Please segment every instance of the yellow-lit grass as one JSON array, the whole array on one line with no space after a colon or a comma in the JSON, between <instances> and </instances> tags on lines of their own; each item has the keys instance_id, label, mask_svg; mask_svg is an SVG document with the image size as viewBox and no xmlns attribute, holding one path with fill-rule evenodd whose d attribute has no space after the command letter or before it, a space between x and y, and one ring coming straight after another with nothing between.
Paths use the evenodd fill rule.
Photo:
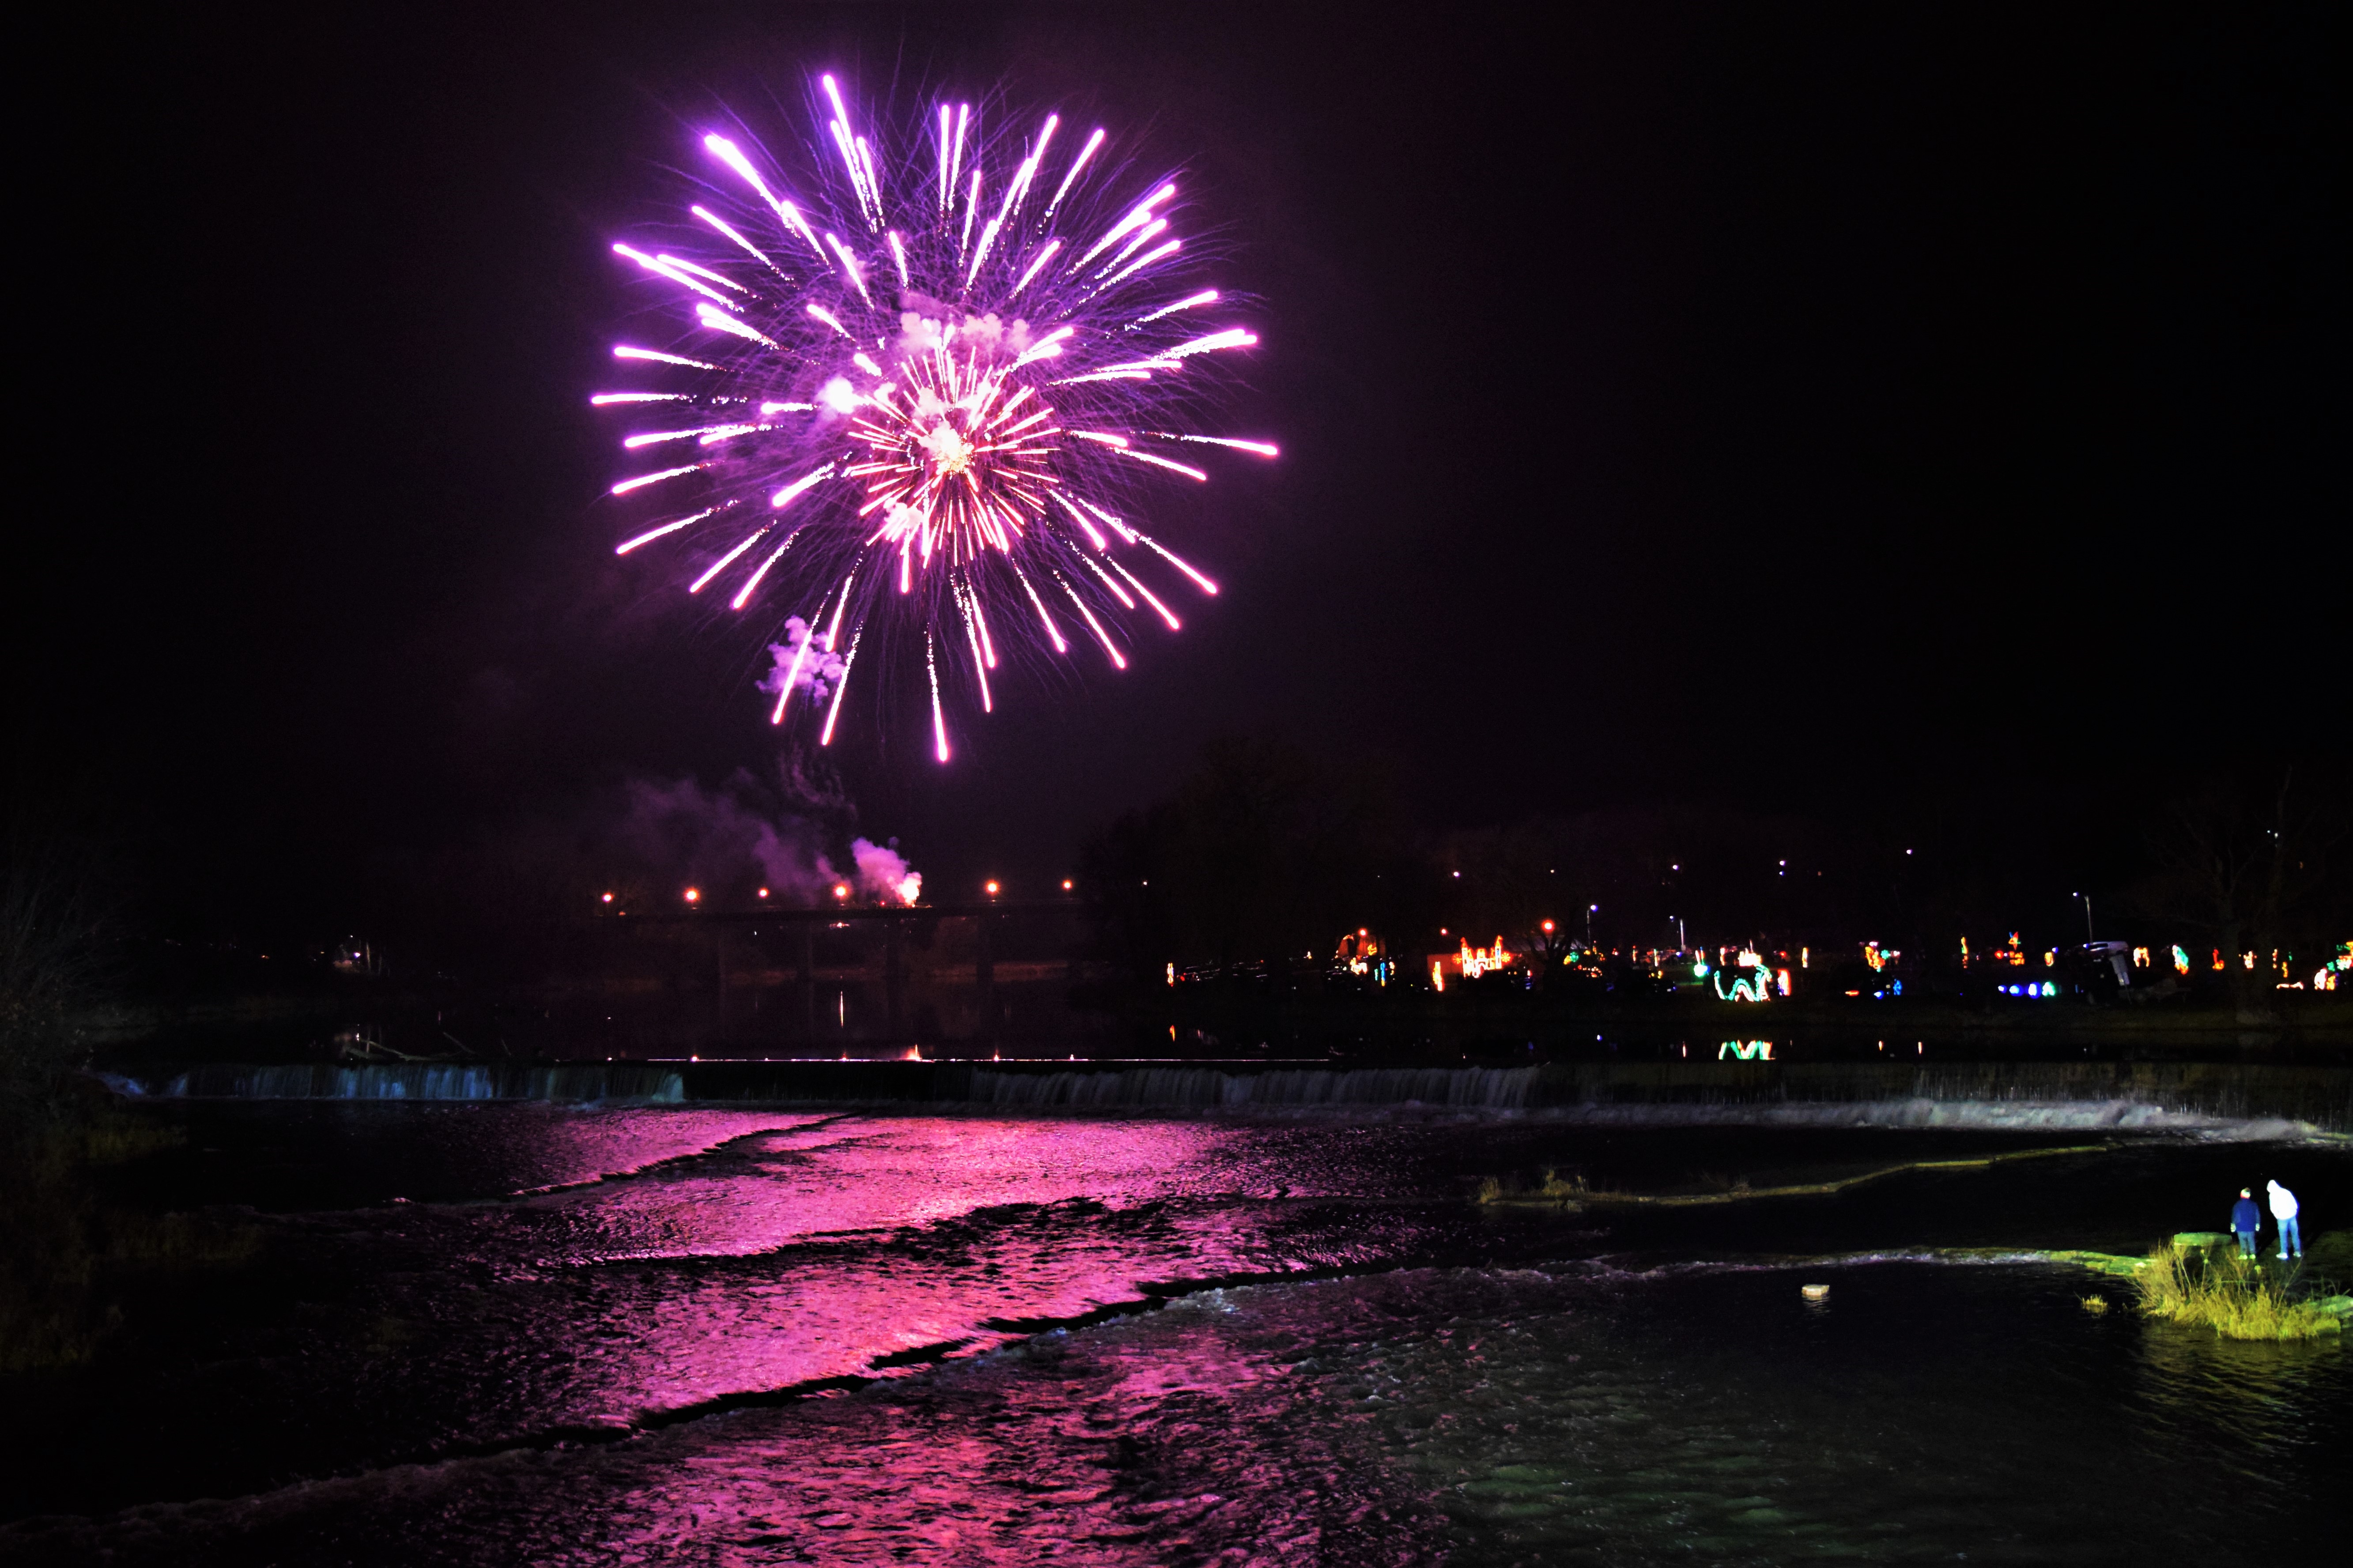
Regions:
<instances>
[{"instance_id":1,"label":"yellow-lit grass","mask_svg":"<svg viewBox=\"0 0 2353 1568\"><path fill-rule=\"evenodd\" d=\"M1572 1181L1561 1178L1554 1167L1546 1166L1539 1172L1539 1185L1532 1191L1519 1188L1492 1175L1481 1178L1475 1201L1482 1205L1507 1204L1536 1204L1574 1208L1579 1201L1598 1196L1579 1180ZM1631 1194L1606 1194L1630 1198Z\"/></svg>"},{"instance_id":2,"label":"yellow-lit grass","mask_svg":"<svg viewBox=\"0 0 2353 1568\"><path fill-rule=\"evenodd\" d=\"M1745 1179L1715 1178L1709 1183L1721 1190L1698 1193L1652 1194L1588 1187L1581 1177L1565 1180L1550 1166L1541 1172L1541 1184L1533 1191L1518 1190L1492 1176L1482 1181L1476 1200L1482 1204L1535 1205L1577 1208L1586 1205L1640 1205L1669 1207L1721 1205L1763 1198L1831 1195L1871 1182L1910 1172L1979 1170L2015 1161L2106 1152L2113 1145L2094 1144L2032 1149L1970 1158L1912 1161L1830 1181L1754 1188Z\"/></svg>"},{"instance_id":3,"label":"yellow-lit grass","mask_svg":"<svg viewBox=\"0 0 2353 1568\"><path fill-rule=\"evenodd\" d=\"M2178 1322L2209 1328L2221 1336L2239 1340L2296 1340L2341 1331L2341 1321L2312 1302L2289 1299L2283 1285L2255 1264L2241 1258L2168 1246L2155 1249L2136 1277L2144 1312Z\"/></svg>"}]
</instances>

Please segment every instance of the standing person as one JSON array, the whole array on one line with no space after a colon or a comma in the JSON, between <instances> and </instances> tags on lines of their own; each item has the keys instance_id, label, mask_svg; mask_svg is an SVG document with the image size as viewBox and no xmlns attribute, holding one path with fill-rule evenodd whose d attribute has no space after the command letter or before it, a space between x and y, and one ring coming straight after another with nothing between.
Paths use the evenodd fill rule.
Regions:
<instances>
[{"instance_id":1,"label":"standing person","mask_svg":"<svg viewBox=\"0 0 2353 1568\"><path fill-rule=\"evenodd\" d=\"M2251 1258L2256 1256L2256 1241L2260 1225L2261 1212L2249 1189L2242 1188L2232 1212L2231 1226L2236 1237L2240 1257Z\"/></svg>"},{"instance_id":2,"label":"standing person","mask_svg":"<svg viewBox=\"0 0 2353 1568\"><path fill-rule=\"evenodd\" d=\"M2280 1260L2287 1259L2292 1249L2299 1260L2302 1254L2298 1217L2299 1205L2294 1194L2275 1180L2267 1181L2267 1194L2271 1211L2275 1219Z\"/></svg>"}]
</instances>

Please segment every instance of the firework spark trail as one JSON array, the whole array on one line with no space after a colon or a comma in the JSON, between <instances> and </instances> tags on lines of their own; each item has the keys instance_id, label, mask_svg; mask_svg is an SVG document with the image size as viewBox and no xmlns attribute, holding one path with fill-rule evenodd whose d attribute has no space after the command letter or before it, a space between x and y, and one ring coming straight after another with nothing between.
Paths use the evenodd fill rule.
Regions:
<instances>
[{"instance_id":1,"label":"firework spark trail","mask_svg":"<svg viewBox=\"0 0 2353 1568\"><path fill-rule=\"evenodd\" d=\"M1137 534L1137 540L1186 574L1207 595L1214 595L1219 592L1216 584L1156 542L1146 536Z\"/></svg>"},{"instance_id":2,"label":"firework spark trail","mask_svg":"<svg viewBox=\"0 0 2353 1568\"><path fill-rule=\"evenodd\" d=\"M1058 490L1052 498L1063 506L1076 521L1094 549L1103 551L1108 550L1108 542L1083 510Z\"/></svg>"},{"instance_id":3,"label":"firework spark trail","mask_svg":"<svg viewBox=\"0 0 2353 1568\"><path fill-rule=\"evenodd\" d=\"M850 668L858 651L861 627L859 632L853 632L849 649L844 659L843 668L834 689L832 700L828 710L820 742L821 746L829 744L847 689Z\"/></svg>"},{"instance_id":4,"label":"firework spark trail","mask_svg":"<svg viewBox=\"0 0 2353 1568\"><path fill-rule=\"evenodd\" d=\"M1069 170L1047 208L1047 217L1050 222L1087 163L1104 142L1107 132L1102 128L1096 128Z\"/></svg>"},{"instance_id":5,"label":"firework spark trail","mask_svg":"<svg viewBox=\"0 0 2353 1568\"><path fill-rule=\"evenodd\" d=\"M758 587L760 581L800 536L799 531L790 533L748 578L744 586L731 602L730 608L741 612Z\"/></svg>"},{"instance_id":6,"label":"firework spark trail","mask_svg":"<svg viewBox=\"0 0 2353 1568\"><path fill-rule=\"evenodd\" d=\"M1232 449L1248 451L1271 458L1280 456L1278 447L1271 443L1231 438L1155 431L1149 434L1166 439L1219 446Z\"/></svg>"},{"instance_id":7,"label":"firework spark trail","mask_svg":"<svg viewBox=\"0 0 2353 1568\"><path fill-rule=\"evenodd\" d=\"M1162 441L1271 459L1274 443L1186 426L1208 402L1211 356L1257 344L1255 330L1207 318L1219 289L1184 287L1177 181L1136 179L1099 126L1075 150L1058 113L989 131L969 103L935 103L917 119L906 147L855 115L855 94L829 74L811 92L820 158L789 168L753 143L713 133L700 139L714 177L662 244L615 242L612 253L681 312L678 340L664 347L616 346L616 360L643 367L653 385L595 394L593 406L669 417L621 435L623 450L653 456L690 438L701 460L619 476L613 497L660 487L670 518L640 521L615 552L677 538L691 550L689 594L726 578L731 611L814 602L829 624L775 644L773 723L825 700L819 744L834 739L853 666L871 629L881 647L860 689L878 700L903 701L907 646L920 630L934 758L951 758L951 711L968 691L989 714L999 656L990 617L1036 658L1071 652L1046 595L1057 592L1118 670L1127 667L1123 615L1151 615L1176 632L1182 622L1142 574L1173 571L1209 595L1218 584L1132 522L1155 473L1204 482L1209 471L1149 449ZM693 525L765 499L760 517L732 541Z\"/></svg>"},{"instance_id":8,"label":"firework spark trail","mask_svg":"<svg viewBox=\"0 0 2353 1568\"><path fill-rule=\"evenodd\" d=\"M939 763L944 763L949 760L950 752L941 699L935 647L932 631L926 628L926 665L929 679L936 758Z\"/></svg>"},{"instance_id":9,"label":"firework spark trail","mask_svg":"<svg viewBox=\"0 0 2353 1568\"><path fill-rule=\"evenodd\" d=\"M1061 636L1045 605L1028 577L1016 570L1017 579L1027 595L1048 635L1057 654L1068 654L1068 643Z\"/></svg>"},{"instance_id":10,"label":"firework spark trail","mask_svg":"<svg viewBox=\"0 0 2353 1568\"><path fill-rule=\"evenodd\" d=\"M962 612L967 640L973 658L973 666L984 713L993 712L993 700L987 683L987 671L995 662L985 642L986 626L980 611L971 594L968 584L959 580L955 584L957 605Z\"/></svg>"},{"instance_id":11,"label":"firework spark trail","mask_svg":"<svg viewBox=\"0 0 2353 1568\"><path fill-rule=\"evenodd\" d=\"M790 694L797 681L807 654L817 635L811 627L795 646L793 657L778 690L777 700L770 721L772 725L781 724Z\"/></svg>"},{"instance_id":12,"label":"firework spark trail","mask_svg":"<svg viewBox=\"0 0 2353 1568\"><path fill-rule=\"evenodd\" d=\"M1058 581L1098 639L1115 668L1124 670L1126 667L1126 660L1082 598L1068 582L1060 580L1058 575Z\"/></svg>"},{"instance_id":13,"label":"firework spark trail","mask_svg":"<svg viewBox=\"0 0 2353 1568\"><path fill-rule=\"evenodd\" d=\"M789 275L768 256L732 226L700 205L694 205L689 209L692 215L716 230L782 279L789 280Z\"/></svg>"},{"instance_id":14,"label":"firework spark trail","mask_svg":"<svg viewBox=\"0 0 2353 1568\"><path fill-rule=\"evenodd\" d=\"M1124 565L1113 559L1109 564L1155 612L1172 632L1181 630L1181 624L1177 616L1155 595L1128 571Z\"/></svg>"},{"instance_id":15,"label":"firework spark trail","mask_svg":"<svg viewBox=\"0 0 2353 1568\"><path fill-rule=\"evenodd\" d=\"M613 351L614 356L619 359L652 362L716 372L720 367L704 361L691 359L656 351L617 344Z\"/></svg>"},{"instance_id":16,"label":"firework spark trail","mask_svg":"<svg viewBox=\"0 0 2353 1568\"><path fill-rule=\"evenodd\" d=\"M1132 544L1137 542L1139 535L1126 525L1123 520L1105 510L1090 500L1082 503L1125 542Z\"/></svg>"},{"instance_id":17,"label":"firework spark trail","mask_svg":"<svg viewBox=\"0 0 2353 1568\"><path fill-rule=\"evenodd\" d=\"M690 526L712 515L720 509L715 507L661 524L622 543L616 547L616 554L626 554L641 545Z\"/></svg>"},{"instance_id":18,"label":"firework spark trail","mask_svg":"<svg viewBox=\"0 0 2353 1568\"><path fill-rule=\"evenodd\" d=\"M664 480L702 471L706 464L691 464L638 476L619 482L612 487L610 493L617 497Z\"/></svg>"},{"instance_id":19,"label":"firework spark trail","mask_svg":"<svg viewBox=\"0 0 2353 1568\"><path fill-rule=\"evenodd\" d=\"M1125 609L1134 610L1136 601L1104 568L1103 564L1092 556L1082 555L1078 559L1095 574Z\"/></svg>"},{"instance_id":20,"label":"firework spark trail","mask_svg":"<svg viewBox=\"0 0 2353 1568\"><path fill-rule=\"evenodd\" d=\"M689 594L697 594L713 579L743 555L767 531L768 526L764 524L721 558L694 581L688 590Z\"/></svg>"},{"instance_id":21,"label":"firework spark trail","mask_svg":"<svg viewBox=\"0 0 2353 1568\"><path fill-rule=\"evenodd\" d=\"M986 670L997 668L997 663L984 608L979 600L967 584L965 590L966 601L977 636L984 682Z\"/></svg>"}]
</instances>

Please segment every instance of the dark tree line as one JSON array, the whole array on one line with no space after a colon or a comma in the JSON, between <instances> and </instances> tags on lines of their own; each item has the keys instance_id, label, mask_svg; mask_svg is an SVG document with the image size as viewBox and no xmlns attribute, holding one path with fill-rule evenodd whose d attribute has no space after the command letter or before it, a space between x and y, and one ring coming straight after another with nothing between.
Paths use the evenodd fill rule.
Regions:
<instances>
[{"instance_id":1,"label":"dark tree line","mask_svg":"<svg viewBox=\"0 0 2353 1568\"><path fill-rule=\"evenodd\" d=\"M101 840L69 816L35 802L11 798L0 821L0 1077L41 1073L70 1055L72 1041L67 1026L69 1009L100 992L110 976L110 951L120 929L121 903L113 864Z\"/></svg>"},{"instance_id":2,"label":"dark tree line","mask_svg":"<svg viewBox=\"0 0 2353 1568\"><path fill-rule=\"evenodd\" d=\"M2019 816L1968 799L1905 801L1873 817L1831 821L1721 805L1666 805L1530 818L1501 826L1440 832L1416 830L1381 774L1325 762L1277 741L1219 742L1167 798L1122 816L1087 841L1082 858L1103 954L1145 974L1166 963L1226 965L1327 956L1342 933L1369 925L1410 959L1468 938L1538 950L1586 942L1629 950L1746 943L1844 952L1864 939L1952 959L1963 934L1981 945L2020 929L2037 948L2145 930L2207 933L2224 951L2320 950L2353 935L2343 851L2353 816L2343 779L2279 773L2207 780L2093 809ZM2234 984L2253 1006L2261 973Z\"/></svg>"},{"instance_id":3,"label":"dark tree line","mask_svg":"<svg viewBox=\"0 0 2353 1568\"><path fill-rule=\"evenodd\" d=\"M2212 950L2222 953L2230 990L2241 1016L2251 1020L2271 1011L2276 994L2267 961L2250 969L2242 957L2252 951L2263 962L2278 950L2319 951L2336 941L2353 940L2353 896L2348 896L2347 855L2353 843L2353 800L2340 779L2304 777L2288 769L2277 774L2213 778L2169 803L2152 818L2148 835L2150 870L2127 891L2128 907L2147 917L2176 922L2208 936Z\"/></svg>"},{"instance_id":4,"label":"dark tree line","mask_svg":"<svg viewBox=\"0 0 2353 1568\"><path fill-rule=\"evenodd\" d=\"M1083 846L1080 863L1109 955L1144 972L1170 960L1221 964L1328 954L1341 931L1405 919L1423 895L1427 870L1410 851L1388 780L1374 772L1338 770L1279 742L1227 739L1207 748L1199 769L1167 799L1122 816Z\"/></svg>"}]
</instances>

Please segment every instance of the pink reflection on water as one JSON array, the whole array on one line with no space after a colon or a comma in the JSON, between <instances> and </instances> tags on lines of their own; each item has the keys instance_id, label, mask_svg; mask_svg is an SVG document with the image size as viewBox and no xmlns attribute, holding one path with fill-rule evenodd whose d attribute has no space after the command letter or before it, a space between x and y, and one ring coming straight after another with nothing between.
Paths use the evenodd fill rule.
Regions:
<instances>
[{"instance_id":1,"label":"pink reflection on water","mask_svg":"<svg viewBox=\"0 0 2353 1568\"><path fill-rule=\"evenodd\" d=\"M1303 1304L1246 1291L1191 1298L1165 1312L923 1379L672 1426L631 1442L571 1447L517 1464L510 1455L313 1485L191 1516L195 1542L226 1525L256 1560L281 1561L783 1563L997 1565L1220 1563L1404 1564L1440 1561L1450 1542L1425 1481L1396 1465L1366 1415L1331 1385L1357 1366L1320 1373L1299 1365L1337 1323L1357 1338L1360 1304L1346 1286L1309 1288Z\"/></svg>"},{"instance_id":2,"label":"pink reflection on water","mask_svg":"<svg viewBox=\"0 0 2353 1568\"><path fill-rule=\"evenodd\" d=\"M539 1125L525 1155L529 1184L521 1191L537 1192L640 1172L662 1163L688 1158L758 1131L795 1128L826 1119L818 1115L766 1111L681 1110L633 1108L560 1112Z\"/></svg>"},{"instance_id":3,"label":"pink reflection on water","mask_svg":"<svg viewBox=\"0 0 2353 1568\"><path fill-rule=\"evenodd\" d=\"M1367 1416L1324 1385L1328 1377L1291 1366L1357 1309L1355 1289L1311 1289L1311 1302L1258 1302L1252 1293L1199 1295L1161 1315L912 1384L681 1427L644 1444L594 1450L540 1493L516 1499L526 1540L564 1540L582 1562L727 1542L742 1561L964 1563L1427 1563L1446 1555L1445 1524L1420 1478L1392 1464Z\"/></svg>"},{"instance_id":4,"label":"pink reflection on water","mask_svg":"<svg viewBox=\"0 0 2353 1568\"><path fill-rule=\"evenodd\" d=\"M448 1215L470 1227L470 1249L501 1260L499 1344L437 1346L437 1356L496 1358L504 1380L481 1408L468 1411L466 1441L487 1441L554 1425L622 1424L740 1394L897 1372L943 1354L965 1355L1013 1341L1037 1326L1137 1301L1149 1282L1365 1265L1399 1244L1400 1220L1327 1225L1303 1241L1292 1201L1269 1201L1301 1178L1278 1131L1198 1122L783 1119L775 1129L640 1175Z\"/></svg>"},{"instance_id":5,"label":"pink reflection on water","mask_svg":"<svg viewBox=\"0 0 2353 1568\"><path fill-rule=\"evenodd\" d=\"M1007 1204L1048 1204L1082 1196L1113 1206L1202 1190L1202 1175L1234 1130L1185 1122L1069 1122L925 1119L901 1121L867 1120L795 1128L745 1143L741 1162L663 1181L550 1201L565 1217L564 1263L756 1253L813 1236L898 1229Z\"/></svg>"},{"instance_id":6,"label":"pink reflection on water","mask_svg":"<svg viewBox=\"0 0 2353 1568\"><path fill-rule=\"evenodd\" d=\"M1443 1521L1415 1479L1387 1463L1365 1421L1268 1352L1300 1353L1299 1339L1211 1310L1173 1311L1029 1363L965 1369L930 1386L751 1415L720 1427L683 1429L646 1447L598 1451L528 1507L531 1516L591 1520L596 1549L620 1556L727 1542L751 1562L998 1563L1408 1563L1438 1561L1447 1546ZM598 1505L625 1496L617 1512Z\"/></svg>"}]
</instances>

